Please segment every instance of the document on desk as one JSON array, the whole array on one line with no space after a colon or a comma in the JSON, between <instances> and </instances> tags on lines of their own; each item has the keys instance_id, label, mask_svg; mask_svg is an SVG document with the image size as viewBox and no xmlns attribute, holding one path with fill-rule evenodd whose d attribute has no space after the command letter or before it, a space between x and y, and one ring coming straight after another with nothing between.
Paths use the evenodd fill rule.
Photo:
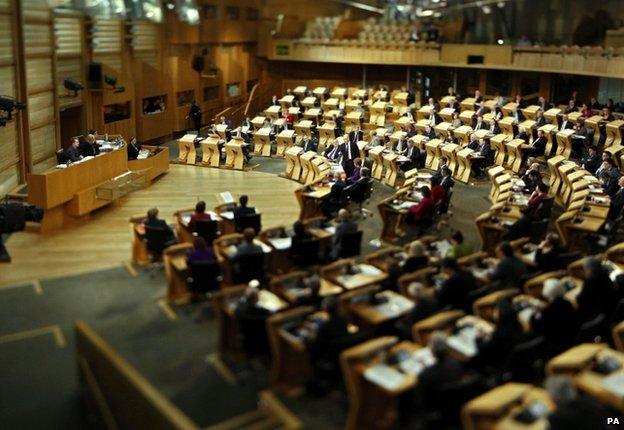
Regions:
<instances>
[{"instance_id":1,"label":"document on desk","mask_svg":"<svg viewBox=\"0 0 624 430\"><path fill-rule=\"evenodd\" d=\"M260 290L259 292L258 303L260 306L272 312L278 311L284 307L284 303L275 295L265 290Z\"/></svg>"},{"instance_id":2,"label":"document on desk","mask_svg":"<svg viewBox=\"0 0 624 430\"><path fill-rule=\"evenodd\" d=\"M621 399L624 399L624 372L619 371L603 379L602 384L601 382L602 387L610 393Z\"/></svg>"},{"instance_id":3,"label":"document on desk","mask_svg":"<svg viewBox=\"0 0 624 430\"><path fill-rule=\"evenodd\" d=\"M387 295L389 300L386 302L375 306L375 310L382 315L390 318L394 318L402 315L406 313L411 310L414 306L414 302L413 302L407 298L397 294Z\"/></svg>"},{"instance_id":4,"label":"document on desk","mask_svg":"<svg viewBox=\"0 0 624 430\"><path fill-rule=\"evenodd\" d=\"M440 240L442 241L437 241L433 243L438 252L440 256L445 256L451 248L452 246L449 241L445 240Z\"/></svg>"},{"instance_id":5,"label":"document on desk","mask_svg":"<svg viewBox=\"0 0 624 430\"><path fill-rule=\"evenodd\" d=\"M326 232L332 234L332 235L335 234L336 229L335 226L331 225L333 226L329 226L324 229Z\"/></svg>"},{"instance_id":6,"label":"document on desk","mask_svg":"<svg viewBox=\"0 0 624 430\"><path fill-rule=\"evenodd\" d=\"M271 245L276 249L281 250L285 250L290 248L292 243L292 239L289 237L285 237L283 238L269 238L268 240Z\"/></svg>"},{"instance_id":7,"label":"document on desk","mask_svg":"<svg viewBox=\"0 0 624 430\"><path fill-rule=\"evenodd\" d=\"M234 203L234 199L230 191L224 191L226 192L221 192L217 194L217 198L221 203L225 204Z\"/></svg>"},{"instance_id":8,"label":"document on desk","mask_svg":"<svg viewBox=\"0 0 624 430\"><path fill-rule=\"evenodd\" d=\"M191 219L191 215L181 215L181 220L184 225L188 225L190 223Z\"/></svg>"},{"instance_id":9,"label":"document on desk","mask_svg":"<svg viewBox=\"0 0 624 430\"><path fill-rule=\"evenodd\" d=\"M228 220L232 220L234 219L234 215L233 211L227 211L225 212L221 212L220 215L223 218Z\"/></svg>"},{"instance_id":10,"label":"document on desk","mask_svg":"<svg viewBox=\"0 0 624 430\"><path fill-rule=\"evenodd\" d=\"M436 361L429 348L421 348L412 353L408 359L404 360L399 363L399 367L401 371L409 375L418 376L425 368L435 364Z\"/></svg>"},{"instance_id":11,"label":"document on desk","mask_svg":"<svg viewBox=\"0 0 624 430\"><path fill-rule=\"evenodd\" d=\"M367 368L364 373L365 379L387 390L396 390L404 384L408 376L404 374L392 367L385 364L380 363Z\"/></svg>"},{"instance_id":12,"label":"document on desk","mask_svg":"<svg viewBox=\"0 0 624 430\"><path fill-rule=\"evenodd\" d=\"M382 272L380 269L374 266L367 264L359 264L357 267L359 270L361 274L368 276L377 276L381 274Z\"/></svg>"},{"instance_id":13,"label":"document on desk","mask_svg":"<svg viewBox=\"0 0 624 430\"><path fill-rule=\"evenodd\" d=\"M454 349L459 352L463 355L467 357L472 357L476 355L477 351L476 339L477 337L477 331L475 327L471 326L466 326L457 333L447 338L447 342L448 346Z\"/></svg>"}]
</instances>

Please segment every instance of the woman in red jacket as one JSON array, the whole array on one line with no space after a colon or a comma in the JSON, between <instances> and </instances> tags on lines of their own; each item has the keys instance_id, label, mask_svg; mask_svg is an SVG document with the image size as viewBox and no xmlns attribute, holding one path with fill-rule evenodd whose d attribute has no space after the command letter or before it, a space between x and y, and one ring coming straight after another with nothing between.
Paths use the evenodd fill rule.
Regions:
<instances>
[{"instance_id":1,"label":"woman in red jacket","mask_svg":"<svg viewBox=\"0 0 624 430\"><path fill-rule=\"evenodd\" d=\"M431 223L433 218L433 212L435 204L434 200L432 197L429 187L424 186L420 189L422 197L418 204L411 207L409 210L414 224L422 224Z\"/></svg>"}]
</instances>

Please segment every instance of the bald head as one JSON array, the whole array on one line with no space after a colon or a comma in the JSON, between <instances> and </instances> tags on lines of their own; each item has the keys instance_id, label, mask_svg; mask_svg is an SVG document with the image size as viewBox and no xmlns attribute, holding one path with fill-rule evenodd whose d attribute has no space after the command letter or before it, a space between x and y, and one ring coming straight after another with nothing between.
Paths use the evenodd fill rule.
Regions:
<instances>
[{"instance_id":1,"label":"bald head","mask_svg":"<svg viewBox=\"0 0 624 430\"><path fill-rule=\"evenodd\" d=\"M349 210L342 208L344 209L340 209L338 213L338 218L340 221L344 221L349 219L350 215L348 211Z\"/></svg>"}]
</instances>

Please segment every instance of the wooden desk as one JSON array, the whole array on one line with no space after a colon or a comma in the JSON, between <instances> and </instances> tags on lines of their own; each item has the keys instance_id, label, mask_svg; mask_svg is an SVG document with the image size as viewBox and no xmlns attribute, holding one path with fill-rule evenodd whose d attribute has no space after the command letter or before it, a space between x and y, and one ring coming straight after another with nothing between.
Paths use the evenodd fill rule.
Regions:
<instances>
[{"instance_id":1,"label":"wooden desk","mask_svg":"<svg viewBox=\"0 0 624 430\"><path fill-rule=\"evenodd\" d=\"M230 141L225 144L226 155L226 159L224 167L236 170L243 170L244 162L243 146L245 145L244 140L240 137L233 137Z\"/></svg>"},{"instance_id":2,"label":"wooden desk","mask_svg":"<svg viewBox=\"0 0 624 430\"><path fill-rule=\"evenodd\" d=\"M345 127L345 133L348 133L357 127L361 128L362 124L362 118L364 113L356 111L352 111L346 114L344 123Z\"/></svg>"},{"instance_id":3,"label":"wooden desk","mask_svg":"<svg viewBox=\"0 0 624 430\"><path fill-rule=\"evenodd\" d=\"M284 174L283 173L284 177L297 181L299 180L301 173L301 164L299 158L303 152L302 148L298 146L292 146L284 152L286 162L286 166Z\"/></svg>"},{"instance_id":4,"label":"wooden desk","mask_svg":"<svg viewBox=\"0 0 624 430\"><path fill-rule=\"evenodd\" d=\"M169 247L163 252L163 257L168 288L167 291L167 301L172 304L182 304L187 302L191 296L187 286L188 269L186 262L187 254L192 248L192 244L186 243L181 243Z\"/></svg>"},{"instance_id":5,"label":"wooden desk","mask_svg":"<svg viewBox=\"0 0 624 430\"><path fill-rule=\"evenodd\" d=\"M552 108L548 110L547 109L544 113L544 117L550 122L550 125L554 126L557 130L559 127L559 115L562 113L561 109L557 108Z\"/></svg>"},{"instance_id":6,"label":"wooden desk","mask_svg":"<svg viewBox=\"0 0 624 430\"><path fill-rule=\"evenodd\" d=\"M565 129L567 130L562 130L556 133L557 147L556 155L560 155L567 159L569 159L571 155L572 149L572 143L571 138L575 133L575 131L571 129Z\"/></svg>"},{"instance_id":7,"label":"wooden desk","mask_svg":"<svg viewBox=\"0 0 624 430\"><path fill-rule=\"evenodd\" d=\"M316 184L311 186L305 186L300 188L295 191L295 195L299 204L300 208L299 220L303 221L323 215L322 208L323 200L328 196L331 190L331 185Z\"/></svg>"},{"instance_id":8,"label":"wooden desk","mask_svg":"<svg viewBox=\"0 0 624 430\"><path fill-rule=\"evenodd\" d=\"M522 109L521 110L521 111L526 119L529 120L533 120L535 121L537 116L537 112L541 109L540 106L536 105L532 105Z\"/></svg>"},{"instance_id":9,"label":"wooden desk","mask_svg":"<svg viewBox=\"0 0 624 430\"><path fill-rule=\"evenodd\" d=\"M383 153L385 148L382 145L373 147L369 151L369 156L373 161L371 172L371 177L375 179L381 180L383 176L383 165L384 167L383 158Z\"/></svg>"},{"instance_id":10,"label":"wooden desk","mask_svg":"<svg viewBox=\"0 0 624 430\"><path fill-rule=\"evenodd\" d=\"M606 344L581 344L555 357L548 362L546 370L548 374L564 374L572 376L576 385L582 390L606 404L617 409L621 412L624 411L624 400L613 393L604 388L602 384L603 380L612 375L604 375L597 372L592 369L593 365L598 361L608 357L612 357L624 366L624 353L610 349ZM621 369L614 372L615 373L623 372Z\"/></svg>"},{"instance_id":11,"label":"wooden desk","mask_svg":"<svg viewBox=\"0 0 624 430\"><path fill-rule=\"evenodd\" d=\"M304 184L309 184L314 182L314 169L312 165L312 161L317 155L317 153L313 151L308 151L300 155L299 159L301 167L301 173L298 181Z\"/></svg>"},{"instance_id":12,"label":"wooden desk","mask_svg":"<svg viewBox=\"0 0 624 430\"><path fill-rule=\"evenodd\" d=\"M201 142L202 154L202 164L212 167L219 167L221 155L219 145L220 137L215 135L211 135Z\"/></svg>"},{"instance_id":13,"label":"wooden desk","mask_svg":"<svg viewBox=\"0 0 624 430\"><path fill-rule=\"evenodd\" d=\"M146 145L142 145L141 149L150 151L149 157L142 159L128 160L128 167L130 171L142 172L145 176L145 181L150 182L159 176L165 173L169 170L169 147L163 147Z\"/></svg>"},{"instance_id":14,"label":"wooden desk","mask_svg":"<svg viewBox=\"0 0 624 430\"><path fill-rule=\"evenodd\" d=\"M233 258L235 257L237 248L243 241L243 235L238 233L233 233L231 234L223 234L213 242L213 248L218 260L220 263L223 280L221 285L232 285L234 280L234 275ZM262 248L266 261L268 259L273 249L257 238L254 239L254 243Z\"/></svg>"},{"instance_id":15,"label":"wooden desk","mask_svg":"<svg viewBox=\"0 0 624 430\"><path fill-rule=\"evenodd\" d=\"M294 140L295 134L294 130L282 130L276 138L277 145L276 150L276 155L281 157L285 156L285 152L294 145Z\"/></svg>"},{"instance_id":16,"label":"wooden desk","mask_svg":"<svg viewBox=\"0 0 624 430\"><path fill-rule=\"evenodd\" d=\"M455 325L456 321L465 315L464 311L456 310L452 310L450 311L445 311L439 312L414 324L413 329L412 327L413 338L418 344L423 346L427 345L431 334L435 331L442 331L449 332Z\"/></svg>"},{"instance_id":17,"label":"wooden desk","mask_svg":"<svg viewBox=\"0 0 624 430\"><path fill-rule=\"evenodd\" d=\"M145 230L143 224L147 217L143 214L131 217L129 221L130 225L130 232L132 240L132 261L141 266L146 266L149 262L149 255L144 238Z\"/></svg>"},{"instance_id":18,"label":"wooden desk","mask_svg":"<svg viewBox=\"0 0 624 430\"><path fill-rule=\"evenodd\" d=\"M63 169L52 168L40 173L31 173L27 174L28 196L28 202L44 210L44 216L41 222L41 232L47 232L61 227L67 222L73 219L87 214L116 200L120 195L116 187L125 184L138 187L145 185L145 173L131 172L128 167L127 154L127 147L124 142L120 148L109 152L104 152L93 158L73 164ZM99 189L106 193L99 196ZM124 190L125 194L133 188L128 188Z\"/></svg>"},{"instance_id":19,"label":"wooden desk","mask_svg":"<svg viewBox=\"0 0 624 430\"><path fill-rule=\"evenodd\" d=\"M378 304L372 304L368 302L363 302L351 303L347 305L347 310L352 316L358 326L378 327L389 322L400 318L408 313L413 309L415 305L409 298L390 290L375 293L375 297L385 302Z\"/></svg>"},{"instance_id":20,"label":"wooden desk","mask_svg":"<svg viewBox=\"0 0 624 430\"><path fill-rule=\"evenodd\" d=\"M179 150L178 161L181 163L194 165L196 161L196 153L195 146L194 142L197 137L197 134L186 134L177 140Z\"/></svg>"},{"instance_id":21,"label":"wooden desk","mask_svg":"<svg viewBox=\"0 0 624 430\"><path fill-rule=\"evenodd\" d=\"M599 115L594 115L585 119L585 126L593 129L594 133L593 142L596 146L600 140L601 134L601 129L600 125L603 118Z\"/></svg>"},{"instance_id":22,"label":"wooden desk","mask_svg":"<svg viewBox=\"0 0 624 430\"><path fill-rule=\"evenodd\" d=\"M474 110L475 104L475 98L471 97L468 97L463 99L460 103L461 110L462 112L468 110Z\"/></svg>"},{"instance_id":23,"label":"wooden desk","mask_svg":"<svg viewBox=\"0 0 624 430\"><path fill-rule=\"evenodd\" d=\"M616 120L610 122L606 124L605 129L606 129L607 137L605 143L605 147L613 145L617 146L621 146L622 142L622 136L621 131L624 126L624 120Z\"/></svg>"},{"instance_id":24,"label":"wooden desk","mask_svg":"<svg viewBox=\"0 0 624 430\"><path fill-rule=\"evenodd\" d=\"M306 137L310 138L313 136L311 135L312 131L311 130L314 125L312 121L308 120L301 120L294 125L296 137L295 142L296 144L300 144L303 138Z\"/></svg>"},{"instance_id":25,"label":"wooden desk","mask_svg":"<svg viewBox=\"0 0 624 430\"><path fill-rule=\"evenodd\" d=\"M262 128L254 133L254 154L269 157L271 154L271 143L270 136L271 128Z\"/></svg>"},{"instance_id":26,"label":"wooden desk","mask_svg":"<svg viewBox=\"0 0 624 430\"><path fill-rule=\"evenodd\" d=\"M383 101L377 101L370 106L370 116L369 123L381 127L385 126L385 111L387 103Z\"/></svg>"},{"instance_id":27,"label":"wooden desk","mask_svg":"<svg viewBox=\"0 0 624 430\"><path fill-rule=\"evenodd\" d=\"M530 425L525 425L513 419L515 414L535 401L541 401L550 410L554 410L554 405L547 392L541 388L535 387L528 384L510 382L503 385L496 387L484 394L466 403L462 411L462 423L465 430L491 430L495 429L506 430L517 430L521 429L532 430L544 430L548 427L545 419L538 420Z\"/></svg>"},{"instance_id":28,"label":"wooden desk","mask_svg":"<svg viewBox=\"0 0 624 430\"><path fill-rule=\"evenodd\" d=\"M425 168L432 170L437 170L439 164L439 160L441 155L441 145L443 142L439 139L432 139L425 143L426 157Z\"/></svg>"},{"instance_id":29,"label":"wooden desk","mask_svg":"<svg viewBox=\"0 0 624 430\"><path fill-rule=\"evenodd\" d=\"M551 124L546 124L538 128L538 130L542 130L547 140L547 143L545 149L545 155L548 156L555 155L552 150L553 146L553 135L557 133L557 125Z\"/></svg>"},{"instance_id":30,"label":"wooden desk","mask_svg":"<svg viewBox=\"0 0 624 430\"><path fill-rule=\"evenodd\" d=\"M383 177L383 182L392 187L394 187L396 183L398 175L398 165L397 163L400 157L400 156L393 152L383 155L383 163L385 170L385 174Z\"/></svg>"},{"instance_id":31,"label":"wooden desk","mask_svg":"<svg viewBox=\"0 0 624 430\"><path fill-rule=\"evenodd\" d=\"M321 278L332 284L340 287L344 290L353 290L366 287L383 281L388 275L375 267L367 264L355 264L354 259L342 259L321 268Z\"/></svg>"},{"instance_id":32,"label":"wooden desk","mask_svg":"<svg viewBox=\"0 0 624 430\"><path fill-rule=\"evenodd\" d=\"M294 95L284 95L278 100L283 110L286 111L291 107L294 101L295 97Z\"/></svg>"},{"instance_id":33,"label":"wooden desk","mask_svg":"<svg viewBox=\"0 0 624 430\"><path fill-rule=\"evenodd\" d=\"M457 157L458 167L454 178L462 182L467 183L469 182L471 175L472 163L472 159L474 155L474 151L469 148L463 148L457 152Z\"/></svg>"},{"instance_id":34,"label":"wooden desk","mask_svg":"<svg viewBox=\"0 0 624 430\"><path fill-rule=\"evenodd\" d=\"M335 132L335 123L331 121L327 121L317 128L319 135L319 149L322 150L333 142L336 137Z\"/></svg>"},{"instance_id":35,"label":"wooden desk","mask_svg":"<svg viewBox=\"0 0 624 430\"><path fill-rule=\"evenodd\" d=\"M264 114L265 112L266 117L273 121L279 120L282 107L278 105L276 106L271 106L266 109L265 108Z\"/></svg>"},{"instance_id":36,"label":"wooden desk","mask_svg":"<svg viewBox=\"0 0 624 430\"><path fill-rule=\"evenodd\" d=\"M513 139L506 144L508 158L507 163L509 167L514 173L518 173L523 162L524 157L522 152L529 147L523 139Z\"/></svg>"}]
</instances>

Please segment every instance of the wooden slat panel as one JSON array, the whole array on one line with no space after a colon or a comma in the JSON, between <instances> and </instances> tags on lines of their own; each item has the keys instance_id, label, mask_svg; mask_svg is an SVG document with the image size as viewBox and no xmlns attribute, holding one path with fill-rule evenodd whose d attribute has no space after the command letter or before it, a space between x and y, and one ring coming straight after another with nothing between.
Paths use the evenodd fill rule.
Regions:
<instances>
[{"instance_id":1,"label":"wooden slat panel","mask_svg":"<svg viewBox=\"0 0 624 430\"><path fill-rule=\"evenodd\" d=\"M67 78L73 78L85 85L81 70L81 58L59 58L56 62L57 74L56 72L57 80L57 93L59 97L59 106L62 108L68 105L74 105L78 102L82 101L82 95L84 91L79 91L75 97L73 95L69 97L66 95L70 92L64 88L63 80Z\"/></svg>"},{"instance_id":2,"label":"wooden slat panel","mask_svg":"<svg viewBox=\"0 0 624 430\"><path fill-rule=\"evenodd\" d=\"M56 137L55 128L54 124L50 124L31 131L31 149L33 162L48 157L53 157L56 150L56 145L55 141Z\"/></svg>"},{"instance_id":3,"label":"wooden slat panel","mask_svg":"<svg viewBox=\"0 0 624 430\"><path fill-rule=\"evenodd\" d=\"M0 127L0 171L5 169L14 164L19 160L19 152L17 136L17 122L14 120L7 123L6 127Z\"/></svg>"},{"instance_id":4,"label":"wooden slat panel","mask_svg":"<svg viewBox=\"0 0 624 430\"><path fill-rule=\"evenodd\" d=\"M0 67L0 94L15 97L15 71L13 66L8 66L4 67Z\"/></svg>"},{"instance_id":5,"label":"wooden slat panel","mask_svg":"<svg viewBox=\"0 0 624 430\"><path fill-rule=\"evenodd\" d=\"M48 5L46 0L21 0L22 10L23 16L26 21L31 20L49 20L51 17L51 11Z\"/></svg>"},{"instance_id":6,"label":"wooden slat panel","mask_svg":"<svg viewBox=\"0 0 624 430\"><path fill-rule=\"evenodd\" d=\"M50 91L37 94L29 97L28 103L30 126L31 130L45 125L54 122L54 103L53 92Z\"/></svg>"},{"instance_id":7,"label":"wooden slat panel","mask_svg":"<svg viewBox=\"0 0 624 430\"><path fill-rule=\"evenodd\" d=\"M153 23L145 22L133 22L132 43L134 50L157 50L159 45L158 41L159 33L157 25Z\"/></svg>"},{"instance_id":8,"label":"wooden slat panel","mask_svg":"<svg viewBox=\"0 0 624 430\"><path fill-rule=\"evenodd\" d=\"M33 169L32 172L35 173L41 173L50 169L56 166L57 162L56 161L56 157L55 155L51 155L51 156L44 159L33 165Z\"/></svg>"},{"instance_id":9,"label":"wooden slat panel","mask_svg":"<svg viewBox=\"0 0 624 430\"><path fill-rule=\"evenodd\" d=\"M93 40L94 44L93 51L94 54L116 52L121 52L122 48L122 40L123 36L120 21L116 20L95 20L93 28Z\"/></svg>"},{"instance_id":10,"label":"wooden slat panel","mask_svg":"<svg viewBox=\"0 0 624 430\"><path fill-rule=\"evenodd\" d=\"M0 10L5 10L10 12L12 8L12 4L11 0L0 0Z\"/></svg>"},{"instance_id":11,"label":"wooden slat panel","mask_svg":"<svg viewBox=\"0 0 624 430\"><path fill-rule=\"evenodd\" d=\"M77 17L55 17L54 28L56 40L56 52L60 55L81 54L82 26L82 20Z\"/></svg>"},{"instance_id":12,"label":"wooden slat panel","mask_svg":"<svg viewBox=\"0 0 624 430\"><path fill-rule=\"evenodd\" d=\"M133 51L133 57L135 60L142 61L159 70L158 52L154 51Z\"/></svg>"},{"instance_id":13,"label":"wooden slat panel","mask_svg":"<svg viewBox=\"0 0 624 430\"><path fill-rule=\"evenodd\" d=\"M105 53L103 54L94 54L93 58L94 62L98 62L106 65L116 70L121 71L122 69L122 61L120 53Z\"/></svg>"},{"instance_id":14,"label":"wooden slat panel","mask_svg":"<svg viewBox=\"0 0 624 430\"><path fill-rule=\"evenodd\" d=\"M34 24L24 24L24 41L25 53L27 57L30 55L45 55L43 54L51 55L53 51L51 28L49 24L39 23Z\"/></svg>"},{"instance_id":15,"label":"wooden slat panel","mask_svg":"<svg viewBox=\"0 0 624 430\"><path fill-rule=\"evenodd\" d=\"M11 15L0 15L0 61L4 62L13 60L13 53L12 34Z\"/></svg>"},{"instance_id":16,"label":"wooden slat panel","mask_svg":"<svg viewBox=\"0 0 624 430\"><path fill-rule=\"evenodd\" d=\"M14 165L1 170L0 171L0 196L5 195L13 189L18 185L19 171L18 165Z\"/></svg>"},{"instance_id":17,"label":"wooden slat panel","mask_svg":"<svg viewBox=\"0 0 624 430\"><path fill-rule=\"evenodd\" d=\"M54 84L52 80L52 60L48 58L36 58L34 59L30 59L26 61L26 66L27 82L29 93L39 91L43 88L49 88Z\"/></svg>"}]
</instances>

